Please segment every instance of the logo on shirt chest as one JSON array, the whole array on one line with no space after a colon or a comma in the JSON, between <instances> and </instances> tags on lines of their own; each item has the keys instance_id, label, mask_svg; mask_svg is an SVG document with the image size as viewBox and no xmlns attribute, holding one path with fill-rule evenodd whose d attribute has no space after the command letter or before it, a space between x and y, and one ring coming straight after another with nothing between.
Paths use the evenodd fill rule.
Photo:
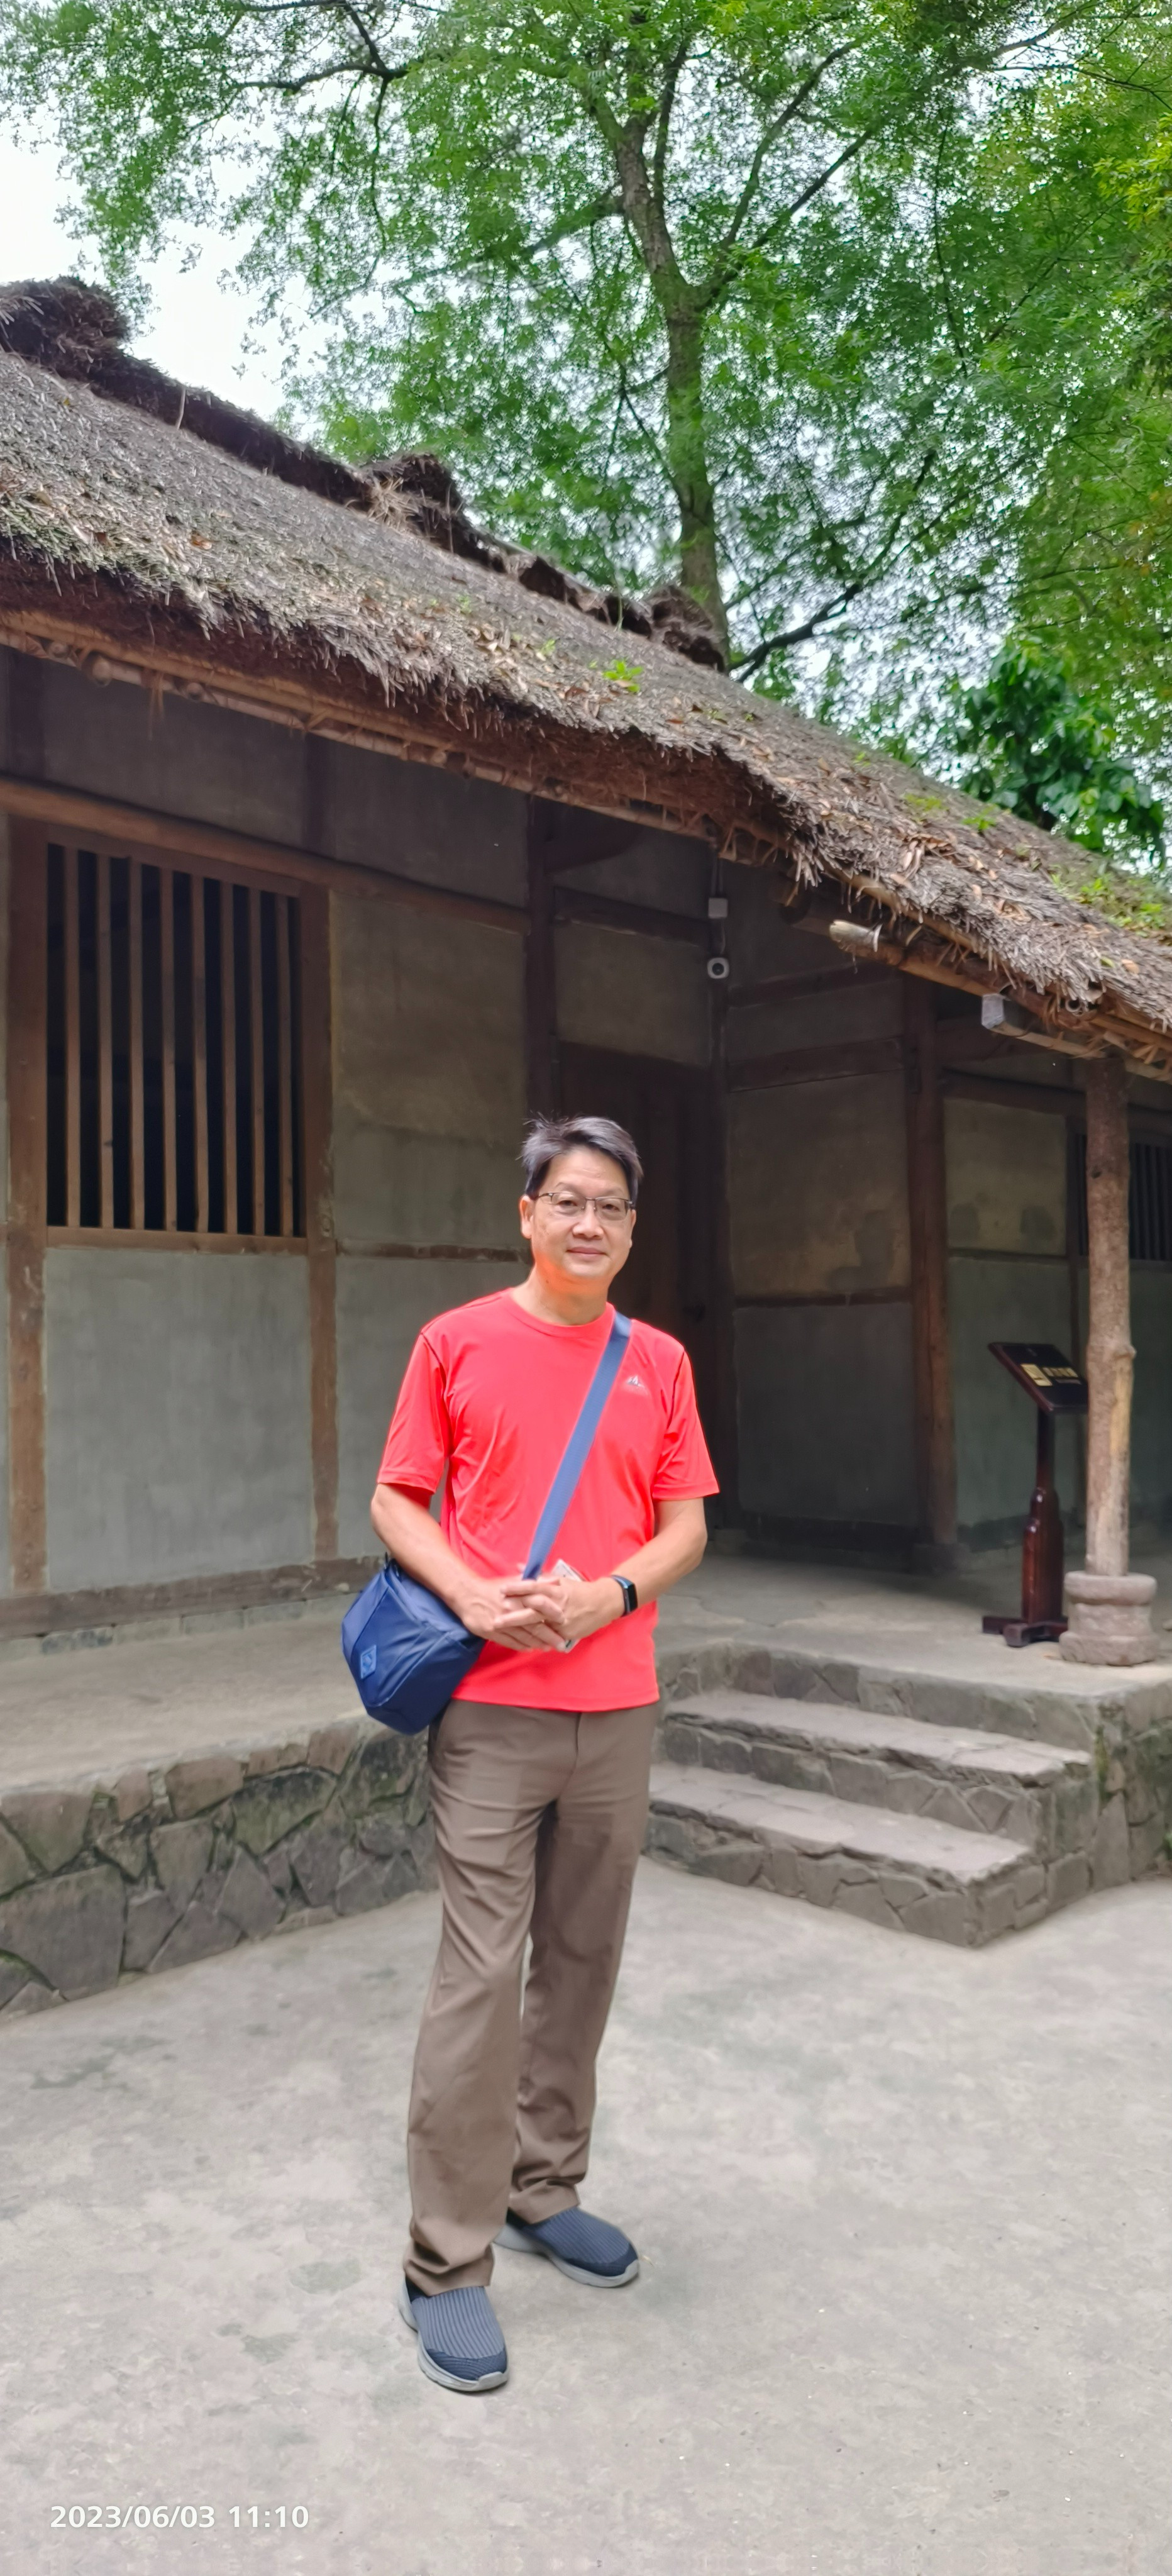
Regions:
<instances>
[{"instance_id":1,"label":"logo on shirt chest","mask_svg":"<svg viewBox=\"0 0 1172 2576\"><path fill-rule=\"evenodd\" d=\"M623 1378L621 1382L624 1388L629 1388L645 1395L650 1392L646 1384L637 1373L632 1373Z\"/></svg>"}]
</instances>

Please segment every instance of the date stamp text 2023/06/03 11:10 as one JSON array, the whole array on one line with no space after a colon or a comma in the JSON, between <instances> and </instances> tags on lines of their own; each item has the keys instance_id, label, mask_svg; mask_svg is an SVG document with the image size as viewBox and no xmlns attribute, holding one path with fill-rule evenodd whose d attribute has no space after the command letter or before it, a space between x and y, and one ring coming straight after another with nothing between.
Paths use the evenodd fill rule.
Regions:
<instances>
[{"instance_id":1,"label":"date stamp text 2023/06/03 11:10","mask_svg":"<svg viewBox=\"0 0 1172 2576\"><path fill-rule=\"evenodd\" d=\"M301 2532L309 2527L310 2515L305 2505L235 2505L220 2510L209 2504L104 2505L82 2504L52 2506L51 2527L55 2529L198 2529L226 2528L262 2530L293 2529Z\"/></svg>"}]
</instances>

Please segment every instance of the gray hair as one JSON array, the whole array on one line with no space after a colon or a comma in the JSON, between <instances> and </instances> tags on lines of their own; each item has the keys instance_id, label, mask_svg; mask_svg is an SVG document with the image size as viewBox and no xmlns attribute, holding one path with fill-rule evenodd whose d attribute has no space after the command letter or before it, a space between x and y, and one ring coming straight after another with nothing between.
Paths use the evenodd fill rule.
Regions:
<instances>
[{"instance_id":1,"label":"gray hair","mask_svg":"<svg viewBox=\"0 0 1172 2576\"><path fill-rule=\"evenodd\" d=\"M520 1158L523 1167L525 1195L535 1198L554 1159L577 1146L606 1155L622 1168L631 1202L636 1201L643 1170L636 1146L626 1129L606 1117L592 1116L553 1118L541 1116L532 1120L526 1130Z\"/></svg>"}]
</instances>

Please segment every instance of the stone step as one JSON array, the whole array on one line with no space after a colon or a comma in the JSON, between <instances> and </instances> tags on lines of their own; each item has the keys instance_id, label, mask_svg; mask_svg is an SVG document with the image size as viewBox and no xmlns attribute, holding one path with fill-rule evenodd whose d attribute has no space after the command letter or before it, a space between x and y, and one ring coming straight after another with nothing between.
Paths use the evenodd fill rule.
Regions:
<instances>
[{"instance_id":1,"label":"stone step","mask_svg":"<svg viewBox=\"0 0 1172 2576\"><path fill-rule=\"evenodd\" d=\"M1134 1738L1148 1729L1172 1725L1172 1664L1093 1674L1063 1662L1056 1647L1034 1647L1019 1654L1006 1649L1001 1639L979 1635L959 1641L922 1640L909 1632L895 1647L879 1633L868 1648L856 1645L831 1651L787 1636L783 1642L748 1633L710 1635L662 1647L657 1658L661 1687L667 1702L723 1687L896 1714L934 1725L984 1731L1092 1751L1105 1735Z\"/></svg>"},{"instance_id":2,"label":"stone step","mask_svg":"<svg viewBox=\"0 0 1172 2576\"><path fill-rule=\"evenodd\" d=\"M1090 1755L1069 1748L973 1729L950 1728L879 1711L727 1690L699 1693L673 1703L665 1713L661 1733L662 1751L673 1762L726 1773L747 1774L779 1786L922 1817L968 1832L1008 1836L1046 1861L1092 1850L1099 1816L1098 1785Z\"/></svg>"},{"instance_id":3,"label":"stone step","mask_svg":"<svg viewBox=\"0 0 1172 2576\"><path fill-rule=\"evenodd\" d=\"M750 1885L862 1917L889 1928L922 1934L963 1946L980 1946L1010 1929L1022 1928L1088 1891L1091 1873L1085 1856L1071 1853L1047 1864L1023 1844L905 1814L732 1775L664 1762L654 1767L646 1849L698 1873Z\"/></svg>"}]
</instances>

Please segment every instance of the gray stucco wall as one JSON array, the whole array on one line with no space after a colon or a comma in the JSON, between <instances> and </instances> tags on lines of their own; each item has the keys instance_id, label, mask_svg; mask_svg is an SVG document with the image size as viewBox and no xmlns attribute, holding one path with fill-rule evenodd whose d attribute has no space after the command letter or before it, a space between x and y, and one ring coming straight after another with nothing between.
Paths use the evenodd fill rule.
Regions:
<instances>
[{"instance_id":1,"label":"gray stucco wall","mask_svg":"<svg viewBox=\"0 0 1172 2576\"><path fill-rule=\"evenodd\" d=\"M334 1146L335 1224L340 1241L508 1245L517 1237L518 1147L524 1112L523 942L514 933L460 920L438 922L427 914L338 897L331 904L335 1123Z\"/></svg>"},{"instance_id":2,"label":"gray stucco wall","mask_svg":"<svg viewBox=\"0 0 1172 2576\"><path fill-rule=\"evenodd\" d=\"M1035 1426L1032 1407L988 1352L990 1340L1050 1339L1069 1352L1086 1344L1086 1273L1080 1263L1075 1284L1079 1323L1073 1318L1071 1273L1066 1257L1066 1122L1060 1117L992 1103L948 1102L946 1115L950 1259L950 1299L958 1475L958 1517L962 1535L978 1545L1017 1535L1032 1482ZM1137 1525L1166 1522L1172 1512L1172 1270L1139 1262L1131 1267L1132 1335L1136 1350L1132 1443L1132 1510ZM1081 1519L1080 1443L1074 1426L1058 1427L1058 1485L1064 1513L1071 1524Z\"/></svg>"},{"instance_id":3,"label":"gray stucco wall","mask_svg":"<svg viewBox=\"0 0 1172 2576\"><path fill-rule=\"evenodd\" d=\"M590 923L570 923L558 928L555 937L558 1031L564 1041L695 1065L707 1064L710 1051L710 993L702 951L680 941L644 937Z\"/></svg>"},{"instance_id":4,"label":"gray stucco wall","mask_svg":"<svg viewBox=\"0 0 1172 2576\"><path fill-rule=\"evenodd\" d=\"M429 1316L521 1278L521 1262L387 1258L362 1246L401 1244L507 1247L517 1241L518 1147L523 1118L523 942L510 932L337 898L332 903L335 1220L342 1251L337 1266L339 1546L345 1556L372 1552L369 1505L390 1412L414 1337Z\"/></svg>"},{"instance_id":5,"label":"gray stucco wall","mask_svg":"<svg viewBox=\"0 0 1172 2576\"><path fill-rule=\"evenodd\" d=\"M1069 1277L1065 1264L1006 1259L983 1262L953 1255L949 1267L949 1299L954 1389L958 1523L961 1536L978 1545L1011 1540L1021 1528L1032 1486L1036 1430L1034 1407L988 1351L989 1340L1050 1340L1068 1351L1071 1343ZM1078 1512L1078 1434L1073 1424L1059 1425L1056 1452L1057 1483L1064 1516Z\"/></svg>"},{"instance_id":6,"label":"gray stucco wall","mask_svg":"<svg viewBox=\"0 0 1172 2576\"><path fill-rule=\"evenodd\" d=\"M69 670L43 663L39 668L45 776L54 782L372 867L522 905L526 892L525 799L515 792L319 740L259 718L253 719L165 695L156 707L145 690L114 682L104 688ZM3 668L13 657L0 654L0 699L6 697Z\"/></svg>"},{"instance_id":7,"label":"gray stucco wall","mask_svg":"<svg viewBox=\"0 0 1172 2576\"><path fill-rule=\"evenodd\" d=\"M9 818L0 812L0 1219L6 1220L8 1212L8 1137L6 1087L7 1053ZM0 1258L0 1454L0 1592L10 1588L8 1526L9 1511L7 1320L7 1263Z\"/></svg>"},{"instance_id":8,"label":"gray stucco wall","mask_svg":"<svg viewBox=\"0 0 1172 2576\"><path fill-rule=\"evenodd\" d=\"M742 1307L735 1318L742 1500L745 1510L772 1518L911 1526L915 1517L910 1309L905 1303L862 1307Z\"/></svg>"},{"instance_id":9,"label":"gray stucco wall","mask_svg":"<svg viewBox=\"0 0 1172 2576\"><path fill-rule=\"evenodd\" d=\"M905 1139L901 1079L870 1076L732 1093L729 1105L729 1175L734 1283L737 1295L846 1293L904 1287L909 1279Z\"/></svg>"},{"instance_id":10,"label":"gray stucco wall","mask_svg":"<svg viewBox=\"0 0 1172 2576\"><path fill-rule=\"evenodd\" d=\"M370 1555L375 1546L369 1518L369 1506L388 1425L406 1362L419 1329L436 1314L522 1280L522 1264L390 1261L360 1256L338 1258L337 1273L339 1475L339 1547L344 1556Z\"/></svg>"},{"instance_id":11,"label":"gray stucco wall","mask_svg":"<svg viewBox=\"0 0 1172 2576\"><path fill-rule=\"evenodd\" d=\"M915 1520L905 1116L902 1076L895 1070L732 1091L728 1113L729 1180L742 1504L747 1512L778 1523L854 1524L909 1533ZM766 885L750 876L735 882L729 938L736 985L786 975L799 989L734 1011L728 1022L728 1055L733 1068L759 1057L884 1038L898 1033L903 1006L899 980L840 983L841 961L823 940L802 934L780 919ZM828 980L817 990L801 990L811 977Z\"/></svg>"},{"instance_id":12,"label":"gray stucco wall","mask_svg":"<svg viewBox=\"0 0 1172 2576\"><path fill-rule=\"evenodd\" d=\"M948 1100L945 1104L946 1175L950 1253L950 1311L957 1467L957 1513L961 1537L980 1546L1013 1538L1021 1526L1032 1485L1036 1425L1033 1407L988 1351L990 1340L1049 1340L1069 1351L1072 1341L1070 1272L1065 1258L1067 1129L1063 1117L994 1103ZM1080 1512L1078 1432L1070 1424L1059 1426L1056 1456L1058 1488L1065 1516Z\"/></svg>"},{"instance_id":13,"label":"gray stucco wall","mask_svg":"<svg viewBox=\"0 0 1172 2576\"><path fill-rule=\"evenodd\" d=\"M53 1590L129 1584L306 1561L312 1556L307 1275L305 1260L294 1254L239 1256L111 1247L50 1249L46 1259L46 1450L49 1580Z\"/></svg>"},{"instance_id":14,"label":"gray stucco wall","mask_svg":"<svg viewBox=\"0 0 1172 2576\"><path fill-rule=\"evenodd\" d=\"M1162 1266L1132 1265L1132 1336L1136 1351L1132 1431L1132 1511L1138 1525L1154 1519L1164 1526L1172 1516L1172 1270Z\"/></svg>"}]
</instances>

